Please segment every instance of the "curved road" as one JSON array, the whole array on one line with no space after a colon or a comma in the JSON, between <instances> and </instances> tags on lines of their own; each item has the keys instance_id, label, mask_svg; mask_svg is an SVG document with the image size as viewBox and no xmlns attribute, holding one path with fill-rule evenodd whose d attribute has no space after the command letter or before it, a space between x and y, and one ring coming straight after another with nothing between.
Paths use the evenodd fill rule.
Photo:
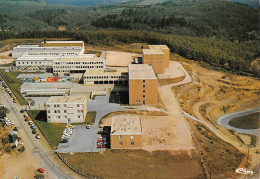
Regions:
<instances>
[{"instance_id":1,"label":"curved road","mask_svg":"<svg viewBox=\"0 0 260 179\"><path fill-rule=\"evenodd\" d=\"M260 108L256 108L256 109L249 110L247 111L237 112L229 114L224 115L218 118L217 120L217 124L225 127L230 129L234 129L236 132L248 134L254 135L258 135L258 129L242 129L234 127L229 125L229 121L233 119L234 118L246 115L253 113L258 112L260 111Z\"/></svg>"}]
</instances>

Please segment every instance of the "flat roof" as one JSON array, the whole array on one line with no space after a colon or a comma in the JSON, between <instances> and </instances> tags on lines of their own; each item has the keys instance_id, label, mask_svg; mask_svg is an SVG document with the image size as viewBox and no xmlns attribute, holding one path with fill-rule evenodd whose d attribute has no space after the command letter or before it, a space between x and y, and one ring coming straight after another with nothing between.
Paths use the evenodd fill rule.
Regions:
<instances>
[{"instance_id":1,"label":"flat roof","mask_svg":"<svg viewBox=\"0 0 260 179\"><path fill-rule=\"evenodd\" d=\"M111 128L111 135L118 135L125 134L123 135L132 134L142 134L142 130L140 117L138 116L126 116L120 115L122 116L116 116L112 117Z\"/></svg>"},{"instance_id":2,"label":"flat roof","mask_svg":"<svg viewBox=\"0 0 260 179\"><path fill-rule=\"evenodd\" d=\"M128 68L126 67L117 67L119 68L114 68L98 69L87 69L84 75L85 76L91 76L96 75L94 76L101 75L99 76L110 75L121 75L123 73L128 73Z\"/></svg>"},{"instance_id":3,"label":"flat roof","mask_svg":"<svg viewBox=\"0 0 260 179\"><path fill-rule=\"evenodd\" d=\"M82 47L80 46L65 46L45 47L30 45L21 45L23 46L18 46L13 48L13 50L78 50L80 49L81 51Z\"/></svg>"},{"instance_id":4,"label":"flat roof","mask_svg":"<svg viewBox=\"0 0 260 179\"><path fill-rule=\"evenodd\" d=\"M129 72L129 80L132 79L157 79L153 69L152 66L151 66L147 64L129 64L128 68Z\"/></svg>"},{"instance_id":5,"label":"flat roof","mask_svg":"<svg viewBox=\"0 0 260 179\"><path fill-rule=\"evenodd\" d=\"M45 41L45 43L85 43L82 41ZM41 42L44 43L44 41Z\"/></svg>"},{"instance_id":6,"label":"flat roof","mask_svg":"<svg viewBox=\"0 0 260 179\"><path fill-rule=\"evenodd\" d=\"M76 96L52 96L48 101L47 103L77 103L75 104L80 103L84 103L86 99L86 97Z\"/></svg>"},{"instance_id":7,"label":"flat roof","mask_svg":"<svg viewBox=\"0 0 260 179\"><path fill-rule=\"evenodd\" d=\"M87 57L73 56L62 56L59 58L55 59L54 63L55 62L60 62L75 61L101 61L105 60L101 57L97 57L93 56L94 57L88 56L90 57L85 56Z\"/></svg>"},{"instance_id":8,"label":"flat roof","mask_svg":"<svg viewBox=\"0 0 260 179\"><path fill-rule=\"evenodd\" d=\"M150 49L144 49L142 50L143 54L158 54L162 55L165 53L159 48L154 48Z\"/></svg>"},{"instance_id":9,"label":"flat roof","mask_svg":"<svg viewBox=\"0 0 260 179\"><path fill-rule=\"evenodd\" d=\"M159 48L165 50L169 50L168 46L166 45L148 45L149 49Z\"/></svg>"},{"instance_id":10,"label":"flat roof","mask_svg":"<svg viewBox=\"0 0 260 179\"><path fill-rule=\"evenodd\" d=\"M53 83L44 82L38 83L34 82L36 83L30 82L26 82L22 84L20 88L23 89L29 89L27 88L34 89L45 88L54 89L52 88L61 89L71 89L73 85L73 82L51 82Z\"/></svg>"}]
</instances>

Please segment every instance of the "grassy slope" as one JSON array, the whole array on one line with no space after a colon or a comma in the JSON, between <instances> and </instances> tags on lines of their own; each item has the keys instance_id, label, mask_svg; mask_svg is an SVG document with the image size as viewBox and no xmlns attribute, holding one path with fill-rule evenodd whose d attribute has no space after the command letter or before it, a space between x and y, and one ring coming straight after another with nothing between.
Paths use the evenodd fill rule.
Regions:
<instances>
[{"instance_id":1,"label":"grassy slope","mask_svg":"<svg viewBox=\"0 0 260 179\"><path fill-rule=\"evenodd\" d=\"M41 129L52 144L54 146L58 146L59 142L60 142L60 138L66 125L67 124L59 123L47 123L47 120L46 111L32 110L29 111L31 115L35 120L37 124Z\"/></svg>"},{"instance_id":2,"label":"grassy slope","mask_svg":"<svg viewBox=\"0 0 260 179\"><path fill-rule=\"evenodd\" d=\"M233 126L234 127L245 129L255 129L260 128L260 122L259 117L260 113L258 112L259 113L255 113L244 116L238 117L231 120L230 119L229 125Z\"/></svg>"},{"instance_id":3,"label":"grassy slope","mask_svg":"<svg viewBox=\"0 0 260 179\"><path fill-rule=\"evenodd\" d=\"M6 73L5 71L1 69L0 72L5 78L7 81L7 82L11 88L12 90L19 99L24 106L25 104L26 106L27 102L20 93L20 87L22 84L22 82L16 78L20 73L14 72L10 72Z\"/></svg>"}]
</instances>

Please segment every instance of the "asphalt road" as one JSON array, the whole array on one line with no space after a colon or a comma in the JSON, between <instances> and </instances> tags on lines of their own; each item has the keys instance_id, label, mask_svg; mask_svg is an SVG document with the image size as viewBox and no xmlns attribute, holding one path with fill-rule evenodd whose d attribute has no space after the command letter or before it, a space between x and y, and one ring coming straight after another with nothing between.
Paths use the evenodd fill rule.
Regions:
<instances>
[{"instance_id":1,"label":"asphalt road","mask_svg":"<svg viewBox=\"0 0 260 179\"><path fill-rule=\"evenodd\" d=\"M229 125L229 121L234 118L250 114L250 113L254 113L260 111L260 108L256 108L256 109L249 110L247 111L237 112L229 114L224 115L218 118L217 120L217 124L218 124L225 127L230 129L234 129L236 132L248 134L255 135L257 136L258 134L258 130L256 129L242 129L233 127Z\"/></svg>"},{"instance_id":2,"label":"asphalt road","mask_svg":"<svg viewBox=\"0 0 260 179\"><path fill-rule=\"evenodd\" d=\"M53 159L55 154L53 150L44 146L41 143L43 139L37 140L33 134L32 133L30 128L26 122L24 122L24 119L20 111L23 108L18 104L13 103L12 100L8 94L7 94L2 86L0 86L0 94L1 100L4 106L10 110L10 112L8 116L14 121L19 130L18 135L22 136L22 142L24 143L26 150L30 150L33 156L41 165L41 167L45 169L48 176L48 178L61 179L70 179L75 177L73 176L72 176L60 168L59 164ZM44 137L41 134L42 138ZM36 167L35 170L37 169Z\"/></svg>"}]
</instances>

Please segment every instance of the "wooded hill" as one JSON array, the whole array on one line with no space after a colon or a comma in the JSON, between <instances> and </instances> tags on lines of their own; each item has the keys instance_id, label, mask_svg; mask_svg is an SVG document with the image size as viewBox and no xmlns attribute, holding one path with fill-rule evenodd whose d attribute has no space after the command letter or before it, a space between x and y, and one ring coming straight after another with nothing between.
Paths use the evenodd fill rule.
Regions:
<instances>
[{"instance_id":1,"label":"wooded hill","mask_svg":"<svg viewBox=\"0 0 260 179\"><path fill-rule=\"evenodd\" d=\"M242 4L224 1L207 0L203 1L199 0L177 0L151 5L136 6L135 2L107 6L99 7L76 7L64 5L55 5L44 2L30 1L16 1L0 0L0 30L0 39L19 38L31 38L42 37L55 38L64 37L72 38L96 45L113 45L125 43L134 43L143 42L151 44L166 44L170 47L172 52L176 52L189 59L206 62L212 65L221 67L237 73L250 75L251 74L257 75L257 70L251 67L251 63L255 58L259 57L259 45L258 10ZM65 32L57 31L59 26L64 26Z\"/></svg>"}]
</instances>

